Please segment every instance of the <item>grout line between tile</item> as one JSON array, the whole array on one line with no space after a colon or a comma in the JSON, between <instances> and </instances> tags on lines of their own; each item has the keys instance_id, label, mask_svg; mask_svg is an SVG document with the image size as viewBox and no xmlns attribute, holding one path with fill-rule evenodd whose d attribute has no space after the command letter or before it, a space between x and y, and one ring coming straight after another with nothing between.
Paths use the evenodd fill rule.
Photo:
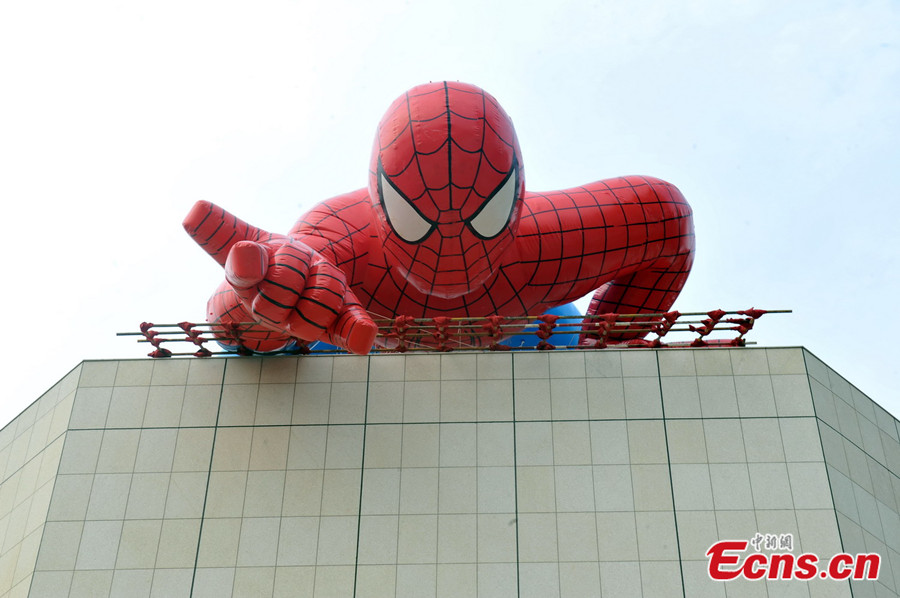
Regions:
<instances>
[{"instance_id":1,"label":"grout line between tile","mask_svg":"<svg viewBox=\"0 0 900 598\"><path fill-rule=\"evenodd\" d=\"M213 461L215 454L215 449L218 430L219 417L220 417L225 384L225 378L229 360L225 360L223 367L216 418L210 452L209 463L206 485L200 519L200 526L198 532L198 538L189 596L193 596L199 560L199 555L202 543L202 536L205 520L205 514L209 493Z\"/></svg>"},{"instance_id":2,"label":"grout line between tile","mask_svg":"<svg viewBox=\"0 0 900 598\"><path fill-rule=\"evenodd\" d=\"M514 480L514 499L516 552L516 594L517 598L521 596L520 555L519 520L518 501L518 488L517 433L515 384L513 383L511 387L512 411L513 472ZM511 359L511 379L515 382L515 359Z\"/></svg>"},{"instance_id":3,"label":"grout line between tile","mask_svg":"<svg viewBox=\"0 0 900 598\"><path fill-rule=\"evenodd\" d=\"M367 422L369 402L369 389L370 385L366 383L365 409L363 419L363 432L361 450L360 475L360 484L357 519L357 528L356 547L354 563L353 598L357 595L357 588L359 568L359 557L361 530L361 522L363 503L364 480L365 474L365 462L366 444ZM371 358L367 358L367 380L371 379ZM326 459L327 457L327 439L326 441ZM324 479L323 481L323 493L324 491ZM398 535L399 533L399 523L398 525Z\"/></svg>"},{"instance_id":4,"label":"grout line between tile","mask_svg":"<svg viewBox=\"0 0 900 598\"><path fill-rule=\"evenodd\" d=\"M670 490L672 498L672 508L676 545L678 553L678 561L682 590L682 596L686 596L686 590L684 576L684 563L681 550L681 546L678 523L678 510L675 504L675 495L672 471L672 464L669 446L667 421L665 415L665 398L663 394L662 381L662 377L658 375L658 379L660 394L660 402L662 417L662 425L666 449L668 474L670 483ZM659 370L659 355L657 351L655 355L657 363L657 370Z\"/></svg>"}]
</instances>

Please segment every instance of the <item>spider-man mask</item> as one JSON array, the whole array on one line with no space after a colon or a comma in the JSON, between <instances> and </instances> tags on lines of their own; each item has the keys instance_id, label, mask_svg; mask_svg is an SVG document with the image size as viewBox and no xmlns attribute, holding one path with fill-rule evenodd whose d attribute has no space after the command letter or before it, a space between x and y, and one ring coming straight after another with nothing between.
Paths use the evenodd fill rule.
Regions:
<instances>
[{"instance_id":1,"label":"spider-man mask","mask_svg":"<svg viewBox=\"0 0 900 598\"><path fill-rule=\"evenodd\" d=\"M378 127L370 169L369 190L378 219L381 240L388 264L421 292L446 298L459 296L486 282L495 271L501 255L514 238L524 186L521 153L511 120L494 98L479 88L468 84L440 82L415 87L393 102Z\"/></svg>"}]
</instances>

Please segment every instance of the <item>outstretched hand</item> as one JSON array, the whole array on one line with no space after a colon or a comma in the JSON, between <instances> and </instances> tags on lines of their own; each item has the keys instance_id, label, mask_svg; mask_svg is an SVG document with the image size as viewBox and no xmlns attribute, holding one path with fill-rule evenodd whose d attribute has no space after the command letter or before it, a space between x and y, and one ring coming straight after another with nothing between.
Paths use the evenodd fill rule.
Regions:
<instances>
[{"instance_id":1,"label":"outstretched hand","mask_svg":"<svg viewBox=\"0 0 900 598\"><path fill-rule=\"evenodd\" d=\"M261 325L287 336L310 342L323 338L358 354L367 354L374 343L377 327L349 287L343 272L310 247L288 236L270 233L250 225L210 202L198 201L184 220L183 226L191 237L224 268L226 281L240 298L245 308Z\"/></svg>"}]
</instances>

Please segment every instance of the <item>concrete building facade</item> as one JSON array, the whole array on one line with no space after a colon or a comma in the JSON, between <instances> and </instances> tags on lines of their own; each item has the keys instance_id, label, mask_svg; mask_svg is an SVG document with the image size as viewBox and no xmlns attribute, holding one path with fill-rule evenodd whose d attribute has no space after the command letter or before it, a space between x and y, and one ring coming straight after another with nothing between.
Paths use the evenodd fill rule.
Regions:
<instances>
[{"instance_id":1,"label":"concrete building facade","mask_svg":"<svg viewBox=\"0 0 900 598\"><path fill-rule=\"evenodd\" d=\"M80 596L256 596L725 597L895 597L900 595L900 436L896 419L803 348L684 349L418 354L84 361L0 432L0 598ZM714 581L709 577L707 551L718 540L755 540L741 558L756 553L818 554L822 562L839 553L877 553L881 558L877 580L819 579Z\"/></svg>"}]
</instances>

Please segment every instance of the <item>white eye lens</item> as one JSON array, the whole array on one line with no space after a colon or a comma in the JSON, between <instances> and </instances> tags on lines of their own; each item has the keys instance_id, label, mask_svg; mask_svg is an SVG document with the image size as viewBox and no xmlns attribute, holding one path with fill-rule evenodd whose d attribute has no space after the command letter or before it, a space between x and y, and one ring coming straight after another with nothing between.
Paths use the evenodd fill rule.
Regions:
<instances>
[{"instance_id":1,"label":"white eye lens","mask_svg":"<svg viewBox=\"0 0 900 598\"><path fill-rule=\"evenodd\" d=\"M382 204L390 226L403 240L409 243L416 243L423 240L431 231L434 225L423 217L409 201L402 196L384 175L380 173L380 188Z\"/></svg>"},{"instance_id":2,"label":"white eye lens","mask_svg":"<svg viewBox=\"0 0 900 598\"><path fill-rule=\"evenodd\" d=\"M513 168L505 181L483 205L479 210L468 222L475 233L486 240L498 235L507 225L515 203L517 186L516 181L516 169Z\"/></svg>"}]
</instances>

